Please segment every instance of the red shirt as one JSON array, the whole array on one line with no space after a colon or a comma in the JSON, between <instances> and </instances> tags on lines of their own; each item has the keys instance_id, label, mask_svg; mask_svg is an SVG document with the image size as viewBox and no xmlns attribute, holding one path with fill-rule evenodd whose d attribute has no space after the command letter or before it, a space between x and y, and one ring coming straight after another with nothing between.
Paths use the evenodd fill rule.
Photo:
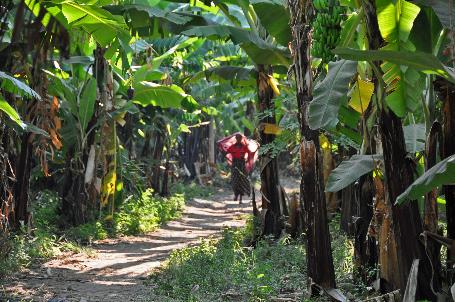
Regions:
<instances>
[{"instance_id":1,"label":"red shirt","mask_svg":"<svg viewBox=\"0 0 455 302\"><path fill-rule=\"evenodd\" d=\"M240 144L234 144L228 148L227 153L233 154L232 155L234 159L245 159L245 154L249 152L248 148L246 145Z\"/></svg>"}]
</instances>

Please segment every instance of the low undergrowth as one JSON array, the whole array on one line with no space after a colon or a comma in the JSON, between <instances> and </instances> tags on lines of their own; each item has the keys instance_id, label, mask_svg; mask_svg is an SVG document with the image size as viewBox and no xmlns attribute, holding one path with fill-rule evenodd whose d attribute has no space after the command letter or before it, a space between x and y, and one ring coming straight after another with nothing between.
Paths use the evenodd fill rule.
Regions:
<instances>
[{"instance_id":1,"label":"low undergrowth","mask_svg":"<svg viewBox=\"0 0 455 302\"><path fill-rule=\"evenodd\" d=\"M296 240L286 237L279 240L274 240L267 238L258 242L255 248L249 247L245 245L256 230L251 218L244 229L226 229L220 239L205 239L197 246L174 251L162 267L151 275L150 283L153 287L152 300L167 301L198 301L202 302L215 301L330 301L325 295L317 298L306 299L307 295L305 246L301 240ZM337 283L343 292L353 299L366 291L365 286L353 281L353 248L352 241L339 229L339 217L335 217L330 224L335 271Z\"/></svg>"},{"instance_id":2,"label":"low undergrowth","mask_svg":"<svg viewBox=\"0 0 455 302\"><path fill-rule=\"evenodd\" d=\"M304 246L286 237L278 241L268 240L259 241L255 248L245 247L244 242L248 234L243 230L227 229L220 240L214 239L203 240L200 245L174 251L163 267L151 276L151 284L155 285L154 292L164 302L166 298L173 301L262 301L269 297L302 295L302 291L305 287L305 257Z\"/></svg>"},{"instance_id":3,"label":"low undergrowth","mask_svg":"<svg viewBox=\"0 0 455 302\"><path fill-rule=\"evenodd\" d=\"M121 203L113 216L107 217L59 232L59 222L58 211L59 199L55 192L46 191L38 194L32 208L32 215L33 227L29 226L1 241L0 246L0 277L28 266L34 262L40 262L66 252L83 253L90 253L94 252L86 245L90 245L93 240L105 239L122 235L135 235L152 231L164 223L177 218L181 215L185 201L198 196L211 196L213 188L203 188L193 185L186 185L179 184L172 187L172 195L168 197L153 196L153 192L149 189L139 194L131 195Z\"/></svg>"},{"instance_id":4,"label":"low undergrowth","mask_svg":"<svg viewBox=\"0 0 455 302\"><path fill-rule=\"evenodd\" d=\"M93 240L105 239L111 237L116 237L122 235L135 235L153 231L162 224L168 221L178 218L182 211L185 201L185 195L181 193L176 193L169 197L154 196L152 190L148 189L137 196L130 195L119 207L113 216L107 216L103 219L72 228L65 232L67 236L73 240L79 241L83 243L89 243Z\"/></svg>"},{"instance_id":5,"label":"low undergrowth","mask_svg":"<svg viewBox=\"0 0 455 302\"><path fill-rule=\"evenodd\" d=\"M162 197L158 195L153 195L153 191L150 188L139 194L128 196L121 204L113 216L107 216L103 219L78 226L66 231L66 235L72 239L84 243L90 242L93 240L99 240L122 235L135 235L150 232L156 229L162 224L180 217L185 202L196 197L210 197L213 193L213 187L202 187L192 183L188 184L176 183L171 188L171 196L167 197Z\"/></svg>"},{"instance_id":6,"label":"low undergrowth","mask_svg":"<svg viewBox=\"0 0 455 302\"><path fill-rule=\"evenodd\" d=\"M64 252L71 252L78 253L82 252L89 253L93 253L89 248L80 246L76 243L66 239L64 235L58 233L58 220L57 209L59 200L55 193L44 191L38 195L33 205L31 213L33 222L33 227L25 226L18 232L5 239L1 242L2 252L0 255L0 276L6 275L25 267L28 267L31 263L43 261L56 256Z\"/></svg>"}]
</instances>

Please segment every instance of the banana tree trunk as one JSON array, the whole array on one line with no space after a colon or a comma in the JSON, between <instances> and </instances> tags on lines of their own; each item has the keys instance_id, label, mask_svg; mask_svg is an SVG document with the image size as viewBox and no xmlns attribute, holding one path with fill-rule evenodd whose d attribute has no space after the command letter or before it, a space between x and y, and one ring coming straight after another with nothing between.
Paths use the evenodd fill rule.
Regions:
<instances>
[{"instance_id":1,"label":"banana tree trunk","mask_svg":"<svg viewBox=\"0 0 455 302\"><path fill-rule=\"evenodd\" d=\"M374 178L375 193L374 214L369 231L369 235L374 236L378 244L378 259L380 270L380 288L381 292L390 292L396 289L396 284L399 284L400 277L398 271L397 240L392 225L391 205L387 203L383 180L378 177Z\"/></svg>"},{"instance_id":2,"label":"banana tree trunk","mask_svg":"<svg viewBox=\"0 0 455 302\"><path fill-rule=\"evenodd\" d=\"M379 108L379 130L381 138L384 157L385 179L385 195L386 203L391 207L392 217L392 228L395 235L397 246L397 263L396 267L399 278L398 283L394 282L392 286L397 289L405 290L412 264L415 259L420 259L418 282L417 297L433 299L435 298L427 278L431 275L431 267L427 257L423 246L419 241L419 236L423 231L421 218L418 210L418 206L416 202L410 202L404 205L395 205L395 200L413 181L414 177L412 163L407 157L403 129L401 120L392 112L386 108ZM379 30L375 4L374 0L362 1L364 7L367 32L369 43L369 48L373 50L379 49L382 43L382 39ZM380 89L375 81L376 92ZM382 100L383 106L386 106L384 101Z\"/></svg>"},{"instance_id":3,"label":"banana tree trunk","mask_svg":"<svg viewBox=\"0 0 455 302\"><path fill-rule=\"evenodd\" d=\"M22 223L27 224L29 215L28 208L29 191L30 179L31 168L32 152L32 146L29 142L30 134L27 133L22 135L22 140L19 158L18 157L16 168L16 182L14 188L14 195L15 199L14 206L14 225L16 229L19 229Z\"/></svg>"},{"instance_id":4,"label":"banana tree trunk","mask_svg":"<svg viewBox=\"0 0 455 302\"><path fill-rule=\"evenodd\" d=\"M215 130L216 132L215 125L215 121L213 117L211 117L210 120L209 128L208 143L208 164L207 169L209 174L211 172L211 168L215 163Z\"/></svg>"},{"instance_id":5,"label":"banana tree trunk","mask_svg":"<svg viewBox=\"0 0 455 302\"><path fill-rule=\"evenodd\" d=\"M455 154L455 139L454 141L455 133L455 94L452 89L454 88L448 88L450 91L447 96L444 102L443 113L444 117L443 134L444 139L443 142L443 159L451 155ZM450 186L444 186L443 189L446 201L447 232L448 238L455 239L455 184Z\"/></svg>"},{"instance_id":6,"label":"banana tree trunk","mask_svg":"<svg viewBox=\"0 0 455 302\"><path fill-rule=\"evenodd\" d=\"M413 181L414 175L411 161L407 159L407 155L402 125L401 120L390 111L382 109L380 119L380 129L383 147L385 172L385 180L386 196L388 203L392 205L393 228L397 238L398 260L398 268L400 276L400 283L396 286L403 291L406 287L408 276L414 259L420 259L418 282L417 297L422 298L433 299L434 295L431 290L428 278L432 273L431 267L423 245L419 242L419 236L423 231L421 218L419 212L417 202L411 202L401 205L394 205L396 198L410 186ZM398 176L401 181L396 181Z\"/></svg>"},{"instance_id":7,"label":"banana tree trunk","mask_svg":"<svg viewBox=\"0 0 455 302\"><path fill-rule=\"evenodd\" d=\"M13 199L13 194L12 189L13 185L12 181L14 178L14 172L13 172L9 153L10 149L10 140L9 138L11 134L9 129L5 126L0 126L0 165L5 168L0 172L0 236L7 233L10 226L9 220L10 218L10 213L12 213ZM1 243L0 246L1 249Z\"/></svg>"},{"instance_id":8,"label":"banana tree trunk","mask_svg":"<svg viewBox=\"0 0 455 302\"><path fill-rule=\"evenodd\" d=\"M31 172L33 165L32 154L34 149L33 142L34 134L26 133L21 136L21 146L19 158L16 164L16 173L17 177L14 190L15 194L15 227L18 228L22 222L28 223L29 216L28 201L29 203L30 181ZM51 35L47 32L41 36L41 41L28 41L29 45L28 50L23 50L23 57L27 58L27 51L32 51L32 64L30 86L41 96L45 98L47 94L47 78L43 72L48 58L48 53L52 46ZM38 14L36 21L27 26L28 31L25 37L21 37L21 30L23 25L15 24L12 41L20 41L19 39L38 36L38 33L42 31L41 21L45 16L45 11L43 10ZM34 98L27 105L24 115L28 122L36 125L36 117L39 116L46 101L39 102ZM19 19L24 18L24 12L22 12L20 17L16 15ZM22 1L18 9L24 9ZM49 20L49 24L52 25L53 20ZM20 14L20 10L16 13Z\"/></svg>"},{"instance_id":9,"label":"banana tree trunk","mask_svg":"<svg viewBox=\"0 0 455 302\"><path fill-rule=\"evenodd\" d=\"M12 219L12 226L18 230L21 225L21 221L27 223L29 214L28 211L29 183L32 160L32 147L29 133L24 133L20 138L18 156L12 162L15 177L15 181L12 186L13 192L12 198L14 199L13 206L13 210L10 214ZM13 62L11 54L16 50L22 57L22 59L27 58L27 51L23 47L19 49L19 45L23 43L22 39L22 35L26 25L24 20L25 16L26 8L24 1L20 1L16 11L10 44L1 52L0 61L0 66L2 70L11 70L17 62ZM14 98L11 94L6 96L8 101L14 102ZM4 151L12 154L12 149ZM13 147L9 142L6 146Z\"/></svg>"},{"instance_id":10,"label":"banana tree trunk","mask_svg":"<svg viewBox=\"0 0 455 302\"><path fill-rule=\"evenodd\" d=\"M438 233L438 210L437 205L438 189L436 188L426 194L425 198L424 211L423 226L425 230L434 233ZM431 169L437 162L437 155L438 143L442 135L442 128L440 123L436 121L431 127L426 144L426 148L425 153L426 153L425 170ZM426 244L427 253L432 265L434 273L432 280L434 290L438 292L441 288L441 263L440 256L441 244L435 241L429 240Z\"/></svg>"},{"instance_id":11,"label":"banana tree trunk","mask_svg":"<svg viewBox=\"0 0 455 302\"><path fill-rule=\"evenodd\" d=\"M455 93L452 86L448 85L446 93L446 96L443 107L444 124L443 127L443 138L442 157L445 158L451 155L455 154L455 139L454 141L455 133ZM447 235L448 239L455 239L455 185L443 186L443 192L445 196L446 202ZM447 266L453 265L453 260L448 251L447 262ZM454 280L455 273L451 272L450 276L448 276L448 280Z\"/></svg>"},{"instance_id":12,"label":"banana tree trunk","mask_svg":"<svg viewBox=\"0 0 455 302\"><path fill-rule=\"evenodd\" d=\"M284 225L281 221L282 213L280 202L279 180L277 159L267 155L263 155L260 161L261 172L260 174L261 182L262 208L265 212L263 224L263 234L266 235L272 234L276 236L280 235ZM258 86L259 112L270 110L274 113L270 116L266 116L259 121L260 123L276 124L274 112L274 103L273 98L274 94L273 90L267 80L272 72L270 67L266 69L263 65L259 65L257 82ZM274 134L266 134L263 128L260 132L260 141L262 145L273 143L275 136Z\"/></svg>"},{"instance_id":13,"label":"banana tree trunk","mask_svg":"<svg viewBox=\"0 0 455 302\"><path fill-rule=\"evenodd\" d=\"M249 121L253 121L254 119L254 115L255 111L254 102L252 101L248 101L246 104L246 111L245 113L246 117ZM244 128L244 135L247 136L251 136L252 134L250 130L246 125Z\"/></svg>"},{"instance_id":14,"label":"banana tree trunk","mask_svg":"<svg viewBox=\"0 0 455 302\"><path fill-rule=\"evenodd\" d=\"M160 193L160 179L162 174L161 171L161 162L164 149L165 145L165 140L163 130L164 132L165 127L164 123L161 118L157 118L156 124L156 128L154 131L153 140L154 138L154 145L152 157L152 171L151 186L155 193Z\"/></svg>"},{"instance_id":15,"label":"banana tree trunk","mask_svg":"<svg viewBox=\"0 0 455 302\"><path fill-rule=\"evenodd\" d=\"M368 235L368 230L373 217L373 202L375 193L373 179L372 175L364 175L359 180L356 190L356 208L357 212L354 221L355 236L354 251L354 264L357 277L366 283L372 282L374 277L369 273L376 268L378 259L376 240L372 237ZM371 102L366 111L362 117L362 125L361 129L363 136L364 143L363 154L376 154L376 143L374 130L368 128L367 121L374 114L373 105Z\"/></svg>"},{"instance_id":16,"label":"banana tree trunk","mask_svg":"<svg viewBox=\"0 0 455 302\"><path fill-rule=\"evenodd\" d=\"M370 222L371 229L369 233L373 233L378 244L377 250L378 254L378 260L380 271L380 276L383 281L380 286L381 290L386 292L394 290L399 287L400 279L398 265L397 237L393 228L392 215L392 206L388 201L386 195L383 181L376 176L373 181L376 200L373 207L375 210L372 218L374 221ZM362 1L362 5L365 13L365 22L366 32L368 39L368 45L370 49L378 49L383 44L383 40L379 28L377 20L375 4L374 0ZM373 75L372 83L373 82L377 91L379 83L377 77ZM369 148L375 147L373 138L369 136ZM375 62L376 67L380 69L379 62Z\"/></svg>"},{"instance_id":17,"label":"banana tree trunk","mask_svg":"<svg viewBox=\"0 0 455 302\"><path fill-rule=\"evenodd\" d=\"M313 17L312 1L287 0L291 15L291 28L293 39L291 52L293 55L299 113L300 130L302 138L301 147L301 183L300 196L303 209L305 233L306 234L307 266L309 282L313 282L325 288L335 288L335 279L329 231L322 173L322 160L319 142L319 131L311 130L308 125L307 108L312 99L312 77L310 52L311 48L311 21Z\"/></svg>"},{"instance_id":18,"label":"banana tree trunk","mask_svg":"<svg viewBox=\"0 0 455 302\"><path fill-rule=\"evenodd\" d=\"M358 195L358 201L357 214L354 220L355 229L354 258L355 272L358 278L367 284L373 281L374 276L371 276L370 272L376 267L378 259L376 244L376 240L372 237L368 235L368 231L373 215L373 204L374 190L373 179L370 174L360 178L357 189Z\"/></svg>"},{"instance_id":19,"label":"banana tree trunk","mask_svg":"<svg viewBox=\"0 0 455 302\"><path fill-rule=\"evenodd\" d=\"M345 188L341 191L341 210L340 227L346 234L350 236L354 235L352 219L355 216L357 203L355 201L355 184L351 184Z\"/></svg>"},{"instance_id":20,"label":"banana tree trunk","mask_svg":"<svg viewBox=\"0 0 455 302\"><path fill-rule=\"evenodd\" d=\"M196 172L194 164L198 158L198 147L200 143L201 138L201 134L200 127L192 129L191 133L183 133L183 163L186 167L190 173L189 177L193 180L196 176Z\"/></svg>"},{"instance_id":21,"label":"banana tree trunk","mask_svg":"<svg viewBox=\"0 0 455 302\"><path fill-rule=\"evenodd\" d=\"M73 147L67 151L66 158L64 181L60 193L62 200L60 211L63 223L76 226L87 222L95 217L95 212L100 191L97 176L99 161L96 155L97 143L96 137L100 128L95 128L99 121L101 114L101 109L99 105L106 96L106 81L107 63L104 57L105 48L97 47L94 52L95 63L94 66L99 98L95 103L94 113L90 121L88 122L87 129L92 129L87 135L85 143L80 153Z\"/></svg>"}]
</instances>

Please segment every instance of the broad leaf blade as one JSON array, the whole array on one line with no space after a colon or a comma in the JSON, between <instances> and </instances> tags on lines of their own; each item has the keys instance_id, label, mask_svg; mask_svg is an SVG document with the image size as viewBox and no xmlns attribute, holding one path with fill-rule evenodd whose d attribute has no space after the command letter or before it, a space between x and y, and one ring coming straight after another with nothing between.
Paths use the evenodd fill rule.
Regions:
<instances>
[{"instance_id":1,"label":"broad leaf blade","mask_svg":"<svg viewBox=\"0 0 455 302\"><path fill-rule=\"evenodd\" d=\"M150 18L155 18L155 17L168 20L169 21L176 24L184 24L189 22L193 19L191 17L180 15L176 13L170 11L166 11L161 9L157 7L146 5L136 4L131 5L121 6L118 7L124 10L136 10L138 11L147 13Z\"/></svg>"},{"instance_id":2,"label":"broad leaf blade","mask_svg":"<svg viewBox=\"0 0 455 302\"><path fill-rule=\"evenodd\" d=\"M455 10L455 5L452 5L452 7L450 10L450 4L448 0L416 0L415 2L420 5L431 6L438 17L442 25L446 28L450 29L454 22Z\"/></svg>"},{"instance_id":3,"label":"broad leaf blade","mask_svg":"<svg viewBox=\"0 0 455 302\"><path fill-rule=\"evenodd\" d=\"M336 126L338 122L338 112L340 107L345 100L348 90L348 85L356 72L357 62L346 60L342 60L329 63L329 70L327 76L315 88L313 94L314 97L309 106L309 125L311 129L328 128L332 128Z\"/></svg>"},{"instance_id":4,"label":"broad leaf blade","mask_svg":"<svg viewBox=\"0 0 455 302\"><path fill-rule=\"evenodd\" d=\"M278 47L262 39L254 33L246 29L232 26L220 25L214 25L196 26L182 32L182 34L190 36L203 37L219 39L229 38L233 43L240 46L256 64L279 65L290 66L290 54L287 48L282 47Z\"/></svg>"},{"instance_id":5,"label":"broad leaf blade","mask_svg":"<svg viewBox=\"0 0 455 302\"><path fill-rule=\"evenodd\" d=\"M96 97L97 84L95 79L91 78L85 86L81 94L79 102L79 118L81 126L82 131L85 131L87 127L89 122L93 115L95 107Z\"/></svg>"},{"instance_id":6,"label":"broad leaf blade","mask_svg":"<svg viewBox=\"0 0 455 302\"><path fill-rule=\"evenodd\" d=\"M408 40L414 22L420 11L420 8L416 5L407 1L401 1L401 7L399 25L399 39L404 42Z\"/></svg>"},{"instance_id":7,"label":"broad leaf blade","mask_svg":"<svg viewBox=\"0 0 455 302\"><path fill-rule=\"evenodd\" d=\"M10 105L8 103L0 94L0 110L4 112L10 119L17 123L20 127L24 128L25 126L25 124L24 124L16 110Z\"/></svg>"},{"instance_id":8,"label":"broad leaf blade","mask_svg":"<svg viewBox=\"0 0 455 302\"><path fill-rule=\"evenodd\" d=\"M426 129L424 124L411 124L413 125L408 125L403 127L404 134L406 145L407 152L412 153L414 153L422 151L425 149L425 133Z\"/></svg>"},{"instance_id":9,"label":"broad leaf blade","mask_svg":"<svg viewBox=\"0 0 455 302\"><path fill-rule=\"evenodd\" d=\"M361 79L358 79L352 91L349 106L358 112L363 114L368 107L369 104L374 91L374 84L371 82L365 81Z\"/></svg>"},{"instance_id":10,"label":"broad leaf blade","mask_svg":"<svg viewBox=\"0 0 455 302\"><path fill-rule=\"evenodd\" d=\"M328 179L326 186L326 192L336 192L345 188L358 179L362 176L374 170L375 168L375 162L382 160L382 155L376 155L354 155L348 160L343 162L335 169L331 173Z\"/></svg>"},{"instance_id":11,"label":"broad leaf blade","mask_svg":"<svg viewBox=\"0 0 455 302\"><path fill-rule=\"evenodd\" d=\"M454 83L455 83L455 75L453 71L444 65L433 55L427 53L421 52L398 51L386 50L359 50L348 48L336 48L333 52L341 57L341 58L358 61L385 61L404 66L408 66L425 73L438 75Z\"/></svg>"},{"instance_id":12,"label":"broad leaf blade","mask_svg":"<svg viewBox=\"0 0 455 302\"><path fill-rule=\"evenodd\" d=\"M70 0L66 0L60 4L61 8L61 11L72 28L80 28L92 35L99 44L104 47L106 46L122 33L127 35L127 27L124 19L120 16L115 16L103 9L95 5L80 4Z\"/></svg>"},{"instance_id":13,"label":"broad leaf blade","mask_svg":"<svg viewBox=\"0 0 455 302\"><path fill-rule=\"evenodd\" d=\"M0 88L1 88L13 94L18 94L23 96L25 95L41 100L41 96L35 91L24 83L17 79L1 71L0 72L0 81L1 83Z\"/></svg>"},{"instance_id":14,"label":"broad leaf blade","mask_svg":"<svg viewBox=\"0 0 455 302\"><path fill-rule=\"evenodd\" d=\"M398 0L393 3L389 0L376 0L378 23L380 31L382 36L387 42L392 43L399 41L405 42L407 41L415 19L420 12L420 8L416 5L407 1L402 0Z\"/></svg>"},{"instance_id":15,"label":"broad leaf blade","mask_svg":"<svg viewBox=\"0 0 455 302\"><path fill-rule=\"evenodd\" d=\"M250 68L234 66L221 66L219 67L211 68L206 71L205 72L207 77L210 78L213 76L216 76L225 80L248 80L252 78L252 77L256 77L256 73L254 68Z\"/></svg>"},{"instance_id":16,"label":"broad leaf blade","mask_svg":"<svg viewBox=\"0 0 455 302\"><path fill-rule=\"evenodd\" d=\"M356 31L357 33L357 28L360 23L361 19L363 16L363 10L362 13L358 14L360 13L353 12L345 22L341 30L339 46L342 47L349 47L353 44L354 44L355 37Z\"/></svg>"},{"instance_id":17,"label":"broad leaf blade","mask_svg":"<svg viewBox=\"0 0 455 302\"><path fill-rule=\"evenodd\" d=\"M189 95L184 92L180 87L175 85L167 86L158 84L151 82L141 81L135 88L135 95L133 101L144 106L150 105L157 106L164 108L181 108L182 102L185 98L190 98L192 99L191 103L194 104L194 99Z\"/></svg>"},{"instance_id":18,"label":"broad leaf blade","mask_svg":"<svg viewBox=\"0 0 455 302\"><path fill-rule=\"evenodd\" d=\"M251 3L262 24L269 34L275 38L277 42L286 47L291 40L292 42L292 37L290 27L289 25L290 21L289 10L285 8L281 1L276 2L265 0L252 0Z\"/></svg>"},{"instance_id":19,"label":"broad leaf blade","mask_svg":"<svg viewBox=\"0 0 455 302\"><path fill-rule=\"evenodd\" d=\"M438 163L413 182L402 194L398 196L396 204L400 204L408 200L415 200L419 198L433 189L440 186L454 184L455 182L455 154Z\"/></svg>"}]
</instances>

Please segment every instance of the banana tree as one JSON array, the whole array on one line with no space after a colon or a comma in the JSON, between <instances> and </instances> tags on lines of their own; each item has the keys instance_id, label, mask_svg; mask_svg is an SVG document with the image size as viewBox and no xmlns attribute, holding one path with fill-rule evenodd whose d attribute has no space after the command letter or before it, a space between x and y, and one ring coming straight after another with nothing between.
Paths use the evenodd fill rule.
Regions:
<instances>
[{"instance_id":1,"label":"banana tree","mask_svg":"<svg viewBox=\"0 0 455 302\"><path fill-rule=\"evenodd\" d=\"M1 114L2 126L0 131L1 137L13 135L13 131L19 134L25 132L29 132L31 129L35 132L47 135L43 130L36 128L29 124L25 124L16 110L4 97L3 95L22 97L32 97L41 98L34 90L21 81L3 72L0 72L0 109L3 113ZM0 146L1 152L0 161L5 168L0 177L0 197L1 201L0 212L0 232L6 234L10 226L9 218L12 218L12 223L19 221L22 217L16 216L12 216L19 208L14 208L12 190L13 192L13 182L15 174L12 168L11 161L9 157L10 150L9 139L4 138Z\"/></svg>"},{"instance_id":2,"label":"banana tree","mask_svg":"<svg viewBox=\"0 0 455 302\"><path fill-rule=\"evenodd\" d=\"M324 184L322 179L321 154L319 142L319 131L310 129L308 123L307 109L312 99L313 91L313 78L311 64L311 38L310 40L311 24L314 14L312 2L289 1L288 5L291 13L291 26L293 39L292 44L292 52L294 56L294 69L296 84L301 140L300 150L301 172L301 180L300 199L304 214L309 285L314 291L314 284L326 289L335 288L335 278L326 210L326 202L324 192Z\"/></svg>"},{"instance_id":3,"label":"banana tree","mask_svg":"<svg viewBox=\"0 0 455 302\"><path fill-rule=\"evenodd\" d=\"M63 57L68 52L65 44L69 34L59 23L56 19L49 16L43 11L38 9L29 14L29 9L25 1L20 1L14 11L14 19L3 24L1 33L2 45L0 52L1 61L0 68L18 77L29 85L33 90L16 81L13 77L2 76L2 84L4 89L11 87L11 83L17 86L17 90L4 95L5 99L9 105L17 108L28 128L33 129L38 133L26 132L18 133L18 137L11 130L4 134L15 142L16 148L12 145L4 146L4 152L13 159L9 165L16 177L9 201L15 204L13 225L17 228L29 222L28 207L30 175L33 166L32 153L37 154L44 173L47 174L47 153L61 147L58 132L60 125L57 116L58 104L46 94L47 84L43 70L49 66L47 59L49 54L58 49ZM15 94L25 89L28 95ZM4 14L0 17L4 21ZM37 131L41 127L44 131ZM8 35L7 40L2 40ZM17 156L11 157L14 153ZM15 56L10 55L15 52Z\"/></svg>"},{"instance_id":4,"label":"banana tree","mask_svg":"<svg viewBox=\"0 0 455 302\"><path fill-rule=\"evenodd\" d=\"M421 12L420 7L405 1L400 1L394 4L389 1L368 1L356 9L349 20L355 24L357 18L365 18L367 40L357 39L361 43L355 44L355 39L351 38L340 44L358 49L339 49L334 52L343 58L356 61L370 61L370 74L363 64L358 66L358 74L366 80L365 75L371 74L375 95L368 91L368 86L357 80L352 89L351 100L348 104L353 108L366 108L371 107L378 112L379 122L379 133L382 139L382 146L384 158L386 201L391 212L393 221L392 226L398 244L396 264L389 266L381 262L381 274L386 273L388 267L396 268L390 270L389 281L392 288L404 288L413 258L424 259L419 268L420 274L418 296L432 298L434 294L424 276L429 275L430 265L424 251L417 238L422 231L422 223L416 202L400 208L394 201L412 182L414 176L411 170L411 163L405 159L423 150L423 145L418 143L425 136L425 129L414 123L414 116L420 119L428 126L433 122L424 119L434 115L428 114L429 102L421 103L424 90L428 94L433 89L431 85L424 85L425 74L434 74L452 81L452 71L442 64L433 56L441 51L441 26L429 26L429 32L423 32L421 24L431 21L431 11ZM310 113L314 118L313 126L333 127L341 119L344 102L333 98L332 101L313 103ZM376 164L369 164L369 168L362 172L353 165L340 166L336 173L347 173L354 170L357 174L351 179L357 179L363 173L368 173L376 168ZM361 27L347 23L342 36L353 37L353 31L362 34ZM423 35L432 37L433 44L428 47L416 38ZM347 180L335 178L335 173L327 186L332 189L336 182ZM361 124L364 129L375 123L365 118ZM432 288L439 288L438 277L433 279ZM402 182L398 183L393 179L399 174L402 178ZM377 201L382 187L376 186ZM353 96L357 92L359 96L353 104ZM380 258L388 261L394 258L391 253L389 258ZM327 116L328 120L319 118L320 114ZM419 53L416 48L430 53ZM406 127L402 126L404 122L411 122ZM432 260L434 269L437 263ZM413 26L417 27L413 35ZM384 250L380 246L380 253ZM433 249L433 253L440 253Z\"/></svg>"},{"instance_id":5,"label":"banana tree","mask_svg":"<svg viewBox=\"0 0 455 302\"><path fill-rule=\"evenodd\" d=\"M77 55L64 62L59 62L71 68L59 72L65 77L72 77L70 81L57 79L52 75L45 75L54 83L49 92L55 96L53 100L60 99L65 115L62 131L67 131L65 153L68 168L63 187L63 211L70 216L69 223L74 224L82 223L93 217L100 197L100 205L108 202L113 210L116 184L117 154L117 124L124 122L115 93L119 85L124 96L129 85L137 89L133 101L142 105L151 105L165 107L180 107L183 100L190 106L195 106L194 100L178 87L158 84L152 76L162 62L180 45L152 61L152 68L144 68L138 71L130 70L137 76L128 81L123 80L124 72L131 68L133 49L129 46L131 38L130 29L122 16L99 7L98 3L83 3L76 1L21 1L16 19L20 21L21 13L28 9L39 19L34 24L43 27L47 36L57 35L59 31L66 33L71 30L71 40L81 38L90 42L82 47L78 44L70 46L70 50ZM56 131L50 133L53 143L61 145L60 133ZM81 76L88 80L83 85L75 80ZM56 38L51 41L62 42L68 47L68 39L60 40ZM26 201L26 190L21 190L20 196ZM44 52L39 60L47 60L48 53ZM26 172L22 178L27 182L29 178ZM18 171L30 171L19 166ZM67 48L59 53L68 54ZM26 208L25 203L20 203L22 208ZM84 68L92 72L92 77ZM104 154L106 158L101 158L99 154ZM80 196L80 200L73 199ZM96 176L102 175L99 180Z\"/></svg>"}]
</instances>

